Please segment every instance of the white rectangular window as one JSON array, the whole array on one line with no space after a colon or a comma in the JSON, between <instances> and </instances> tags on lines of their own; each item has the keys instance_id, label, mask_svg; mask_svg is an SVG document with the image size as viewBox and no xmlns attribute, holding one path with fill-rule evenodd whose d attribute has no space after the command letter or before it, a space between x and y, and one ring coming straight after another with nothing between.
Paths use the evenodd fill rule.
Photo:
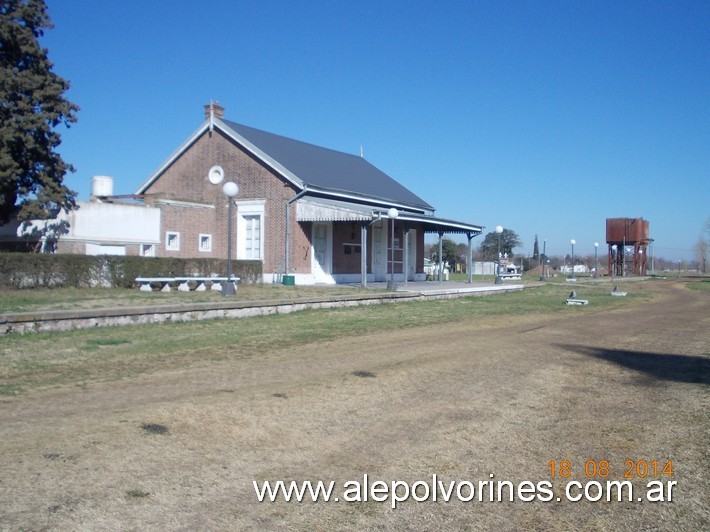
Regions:
<instances>
[{"instance_id":1,"label":"white rectangular window","mask_svg":"<svg viewBox=\"0 0 710 532\"><path fill-rule=\"evenodd\" d=\"M256 260L261 259L261 215L248 215L243 217L245 224L245 258L247 259Z\"/></svg>"},{"instance_id":2,"label":"white rectangular window","mask_svg":"<svg viewBox=\"0 0 710 532\"><path fill-rule=\"evenodd\" d=\"M212 252L212 236L209 234L199 234L199 246L198 248L200 252Z\"/></svg>"},{"instance_id":3,"label":"white rectangular window","mask_svg":"<svg viewBox=\"0 0 710 532\"><path fill-rule=\"evenodd\" d=\"M165 242L166 250L171 251L180 251L180 232L166 231L166 238Z\"/></svg>"},{"instance_id":4,"label":"white rectangular window","mask_svg":"<svg viewBox=\"0 0 710 532\"><path fill-rule=\"evenodd\" d=\"M243 260L264 260L264 240L266 235L266 231L264 226L265 214L265 200L259 199L253 200L246 200L236 201L238 215L237 216L237 233L236 237L237 251L237 258Z\"/></svg>"},{"instance_id":5,"label":"white rectangular window","mask_svg":"<svg viewBox=\"0 0 710 532\"><path fill-rule=\"evenodd\" d=\"M141 255L145 257L154 257L155 255L155 246L152 244L142 244L141 247Z\"/></svg>"}]
</instances>

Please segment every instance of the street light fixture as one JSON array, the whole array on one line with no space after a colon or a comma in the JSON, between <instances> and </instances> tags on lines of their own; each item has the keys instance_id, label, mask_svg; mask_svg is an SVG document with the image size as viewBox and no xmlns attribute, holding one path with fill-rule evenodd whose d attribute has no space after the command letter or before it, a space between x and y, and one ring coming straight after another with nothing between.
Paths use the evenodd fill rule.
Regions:
<instances>
[{"instance_id":1,"label":"street light fixture","mask_svg":"<svg viewBox=\"0 0 710 532\"><path fill-rule=\"evenodd\" d=\"M613 282L616 271L616 262L617 264L616 254L618 247L615 243L611 246L612 260L612 265L611 274L612 280Z\"/></svg>"},{"instance_id":2,"label":"street light fixture","mask_svg":"<svg viewBox=\"0 0 710 532\"><path fill-rule=\"evenodd\" d=\"M594 242L595 253L595 257L594 272L593 278L597 279L598 269L598 248L599 244L598 242Z\"/></svg>"},{"instance_id":3,"label":"street light fixture","mask_svg":"<svg viewBox=\"0 0 710 532\"><path fill-rule=\"evenodd\" d=\"M223 296L235 296L235 289L234 284L232 281L232 212L233 198L238 194L239 188L237 184L231 181L224 183L222 191L228 199L228 211L227 252L227 281L222 287L222 291L221 292Z\"/></svg>"},{"instance_id":4,"label":"street light fixture","mask_svg":"<svg viewBox=\"0 0 710 532\"><path fill-rule=\"evenodd\" d=\"M391 251L390 280L387 289L393 291L397 291L397 286L394 277L394 230L395 221L399 214L398 210L393 207L389 209L387 214L391 221L391 236L390 243Z\"/></svg>"},{"instance_id":5,"label":"street light fixture","mask_svg":"<svg viewBox=\"0 0 710 532\"><path fill-rule=\"evenodd\" d=\"M574 269L574 246L576 243L575 239L571 239L570 242L572 251L571 252L571 267L572 267L570 275L568 276L568 280L571 281L576 281L576 279Z\"/></svg>"},{"instance_id":6,"label":"street light fixture","mask_svg":"<svg viewBox=\"0 0 710 532\"><path fill-rule=\"evenodd\" d=\"M497 252L498 256L497 263L495 283L493 284L502 284L503 282L501 275L501 258L500 243L501 235L504 229L499 225L495 227L495 231L498 235L498 247Z\"/></svg>"}]
</instances>

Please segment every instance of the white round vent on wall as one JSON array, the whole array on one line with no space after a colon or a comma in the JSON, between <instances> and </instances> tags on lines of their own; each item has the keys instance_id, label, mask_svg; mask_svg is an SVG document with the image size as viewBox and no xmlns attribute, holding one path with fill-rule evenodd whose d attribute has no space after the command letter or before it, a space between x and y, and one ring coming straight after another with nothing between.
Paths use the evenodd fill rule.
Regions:
<instances>
[{"instance_id":1,"label":"white round vent on wall","mask_svg":"<svg viewBox=\"0 0 710 532\"><path fill-rule=\"evenodd\" d=\"M208 173L208 178L211 183L215 185L219 184L224 178L224 170L219 166L213 166Z\"/></svg>"}]
</instances>

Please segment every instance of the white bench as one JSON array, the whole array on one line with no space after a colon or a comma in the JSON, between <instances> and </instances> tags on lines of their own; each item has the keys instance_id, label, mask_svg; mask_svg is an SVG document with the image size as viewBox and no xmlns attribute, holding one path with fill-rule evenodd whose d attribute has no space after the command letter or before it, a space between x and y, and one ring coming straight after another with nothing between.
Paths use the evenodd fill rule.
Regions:
<instances>
[{"instance_id":1,"label":"white bench","mask_svg":"<svg viewBox=\"0 0 710 532\"><path fill-rule=\"evenodd\" d=\"M191 277L139 277L134 280L139 284L140 291L157 291L168 292L174 289L188 292L192 290L197 291L205 291L208 289L221 291L223 283L228 281L228 277L204 277L195 276ZM234 285L236 291L240 278L232 276L231 281Z\"/></svg>"},{"instance_id":2,"label":"white bench","mask_svg":"<svg viewBox=\"0 0 710 532\"><path fill-rule=\"evenodd\" d=\"M626 291L619 291L618 286L615 286L612 291L610 295L620 297L624 297L628 294L627 293Z\"/></svg>"},{"instance_id":3,"label":"white bench","mask_svg":"<svg viewBox=\"0 0 710 532\"><path fill-rule=\"evenodd\" d=\"M521 280L522 278L521 274L519 273L501 273L500 276L502 280Z\"/></svg>"}]
</instances>

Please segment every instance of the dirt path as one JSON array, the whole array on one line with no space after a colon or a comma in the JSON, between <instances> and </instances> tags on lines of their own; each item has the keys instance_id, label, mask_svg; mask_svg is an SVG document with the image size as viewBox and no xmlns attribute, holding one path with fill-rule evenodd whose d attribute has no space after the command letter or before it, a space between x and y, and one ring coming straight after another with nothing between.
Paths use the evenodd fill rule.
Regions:
<instances>
[{"instance_id":1,"label":"dirt path","mask_svg":"<svg viewBox=\"0 0 710 532\"><path fill-rule=\"evenodd\" d=\"M178 371L165 371L130 380L35 392L0 402L0 529L366 529L646 529L697 530L710 527L707 474L709 466L710 297L671 283L656 285L663 297L620 311L512 317L501 323L452 324L434 329L392 331L264 354L260 357ZM551 481L562 502L403 502L393 511L389 502L257 502L252 481L307 480L362 481L365 473L373 480L430 481L433 474L446 481L498 481ZM663 463L673 460L673 477L658 474L659 480L677 480L672 502L565 502L564 481L606 480L584 476L585 461L610 461L610 480L623 480L627 460ZM572 477L550 478L550 461L570 460ZM168 434L149 433L141 427L147 424L166 426ZM632 480L639 491L650 478Z\"/></svg>"}]
</instances>

